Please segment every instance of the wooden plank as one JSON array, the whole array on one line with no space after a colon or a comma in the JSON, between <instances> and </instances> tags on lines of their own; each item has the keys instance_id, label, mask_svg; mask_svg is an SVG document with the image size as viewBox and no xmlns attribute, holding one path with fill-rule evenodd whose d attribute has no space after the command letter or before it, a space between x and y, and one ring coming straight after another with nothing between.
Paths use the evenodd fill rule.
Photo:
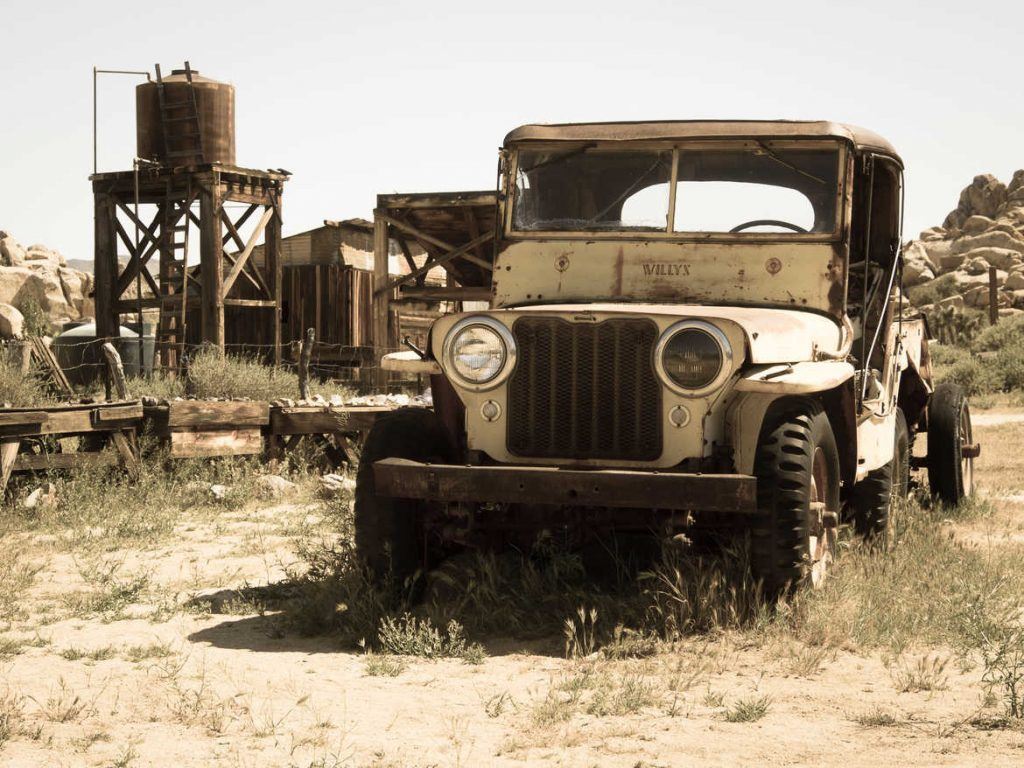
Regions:
<instances>
[{"instance_id":1,"label":"wooden plank","mask_svg":"<svg viewBox=\"0 0 1024 768\"><path fill-rule=\"evenodd\" d=\"M369 432L379 417L396 410L391 406L347 406L340 410L346 415L346 432Z\"/></svg>"},{"instance_id":2,"label":"wooden plank","mask_svg":"<svg viewBox=\"0 0 1024 768\"><path fill-rule=\"evenodd\" d=\"M493 293L490 288L478 287L440 286L435 287L429 286L412 286L402 285L399 289L399 299L395 300L396 303L402 299L417 300L425 299L459 301L489 301Z\"/></svg>"},{"instance_id":3,"label":"wooden plank","mask_svg":"<svg viewBox=\"0 0 1024 768\"><path fill-rule=\"evenodd\" d=\"M227 306L249 308L273 308L277 305L273 299L250 299L224 298L224 305Z\"/></svg>"},{"instance_id":4,"label":"wooden plank","mask_svg":"<svg viewBox=\"0 0 1024 768\"><path fill-rule=\"evenodd\" d=\"M346 412L340 409L334 411L328 408L312 407L308 408L298 407L296 408L272 408L270 415L270 433L274 435L288 435L321 434L352 431L353 429Z\"/></svg>"},{"instance_id":5,"label":"wooden plank","mask_svg":"<svg viewBox=\"0 0 1024 768\"><path fill-rule=\"evenodd\" d=\"M263 234L268 222L274 214L274 208L268 207L265 211L250 235L244 249L238 256L223 283L223 297L227 296L242 270L248 261L257 242Z\"/></svg>"},{"instance_id":6,"label":"wooden plank","mask_svg":"<svg viewBox=\"0 0 1024 768\"><path fill-rule=\"evenodd\" d=\"M488 207L497 205L497 193L493 191L465 191L467 192L392 194L383 194L378 196L378 206L396 208L435 208L439 207L482 206Z\"/></svg>"},{"instance_id":7,"label":"wooden plank","mask_svg":"<svg viewBox=\"0 0 1024 768\"><path fill-rule=\"evenodd\" d=\"M31 341L34 355L61 394L69 397L74 394L71 385L51 350L41 337L35 336Z\"/></svg>"},{"instance_id":8,"label":"wooden plank","mask_svg":"<svg viewBox=\"0 0 1024 768\"><path fill-rule=\"evenodd\" d=\"M245 455L261 454L263 449L262 433L259 428L195 431L176 431L171 433L171 458L182 458Z\"/></svg>"},{"instance_id":9,"label":"wooden plank","mask_svg":"<svg viewBox=\"0 0 1024 768\"><path fill-rule=\"evenodd\" d=\"M44 411L8 411L7 409L0 411L0 428L28 426L29 427L39 425L47 419L47 413Z\"/></svg>"},{"instance_id":10,"label":"wooden plank","mask_svg":"<svg viewBox=\"0 0 1024 768\"><path fill-rule=\"evenodd\" d=\"M126 431L115 431L110 434L116 449L126 470L132 478L137 478L141 471L141 461L137 445L132 432Z\"/></svg>"},{"instance_id":11,"label":"wooden plank","mask_svg":"<svg viewBox=\"0 0 1024 768\"><path fill-rule=\"evenodd\" d=\"M269 403L258 401L245 401L241 402L223 401L186 400L170 402L168 410L167 423L168 427L209 427L263 426L269 423Z\"/></svg>"},{"instance_id":12,"label":"wooden plank","mask_svg":"<svg viewBox=\"0 0 1024 768\"><path fill-rule=\"evenodd\" d=\"M117 453L110 451L47 453L35 455L22 454L17 457L12 471L38 471L72 469L89 469L115 465L119 462Z\"/></svg>"},{"instance_id":13,"label":"wooden plank","mask_svg":"<svg viewBox=\"0 0 1024 768\"><path fill-rule=\"evenodd\" d=\"M106 406L96 407L93 413L93 417L96 424L101 425L121 424L125 422L138 421L142 419L143 415L143 407L140 401L135 403L112 406Z\"/></svg>"},{"instance_id":14,"label":"wooden plank","mask_svg":"<svg viewBox=\"0 0 1024 768\"><path fill-rule=\"evenodd\" d=\"M12 471L14 467L21 441L17 438L8 438L0 441L0 499L5 492Z\"/></svg>"}]
</instances>

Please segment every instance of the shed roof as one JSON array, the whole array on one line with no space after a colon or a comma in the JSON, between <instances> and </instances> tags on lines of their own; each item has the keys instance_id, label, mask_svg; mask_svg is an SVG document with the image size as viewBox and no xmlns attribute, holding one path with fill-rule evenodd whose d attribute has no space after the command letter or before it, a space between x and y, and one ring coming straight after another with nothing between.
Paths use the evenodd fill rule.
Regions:
<instances>
[{"instance_id":1,"label":"shed roof","mask_svg":"<svg viewBox=\"0 0 1024 768\"><path fill-rule=\"evenodd\" d=\"M577 123L565 124L528 124L515 129L505 136L504 146L529 141L631 141L679 139L769 138L836 138L850 141L857 149L879 152L899 160L899 155L891 144L877 133L860 127L825 121L748 120L678 120L674 121Z\"/></svg>"}]
</instances>

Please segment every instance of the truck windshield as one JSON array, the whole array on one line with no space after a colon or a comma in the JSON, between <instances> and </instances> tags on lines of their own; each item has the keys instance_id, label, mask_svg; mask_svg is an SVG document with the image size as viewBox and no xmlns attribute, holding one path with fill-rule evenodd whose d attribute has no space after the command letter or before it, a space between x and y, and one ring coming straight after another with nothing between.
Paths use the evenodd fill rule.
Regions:
<instances>
[{"instance_id":1,"label":"truck windshield","mask_svg":"<svg viewBox=\"0 0 1024 768\"><path fill-rule=\"evenodd\" d=\"M742 148L657 150L605 150L589 146L541 150L519 150L512 227L518 231L612 231L702 233L834 233L840 189L838 148L779 148L767 142L747 143ZM674 211L671 191L673 162L677 165Z\"/></svg>"}]
</instances>

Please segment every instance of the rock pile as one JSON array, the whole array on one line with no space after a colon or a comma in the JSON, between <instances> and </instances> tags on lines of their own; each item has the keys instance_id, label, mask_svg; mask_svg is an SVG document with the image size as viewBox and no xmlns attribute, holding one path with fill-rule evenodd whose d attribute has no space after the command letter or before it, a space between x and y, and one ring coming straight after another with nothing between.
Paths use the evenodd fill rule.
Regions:
<instances>
[{"instance_id":1,"label":"rock pile","mask_svg":"<svg viewBox=\"0 0 1024 768\"><path fill-rule=\"evenodd\" d=\"M8 232L0 230L0 324L0 335L9 336L20 335L23 318L17 308L23 308L32 303L39 307L47 320L54 326L94 314L94 304L90 295L93 289L93 278L91 274L69 267L64 256L58 252L38 244L24 247Z\"/></svg>"},{"instance_id":2,"label":"rock pile","mask_svg":"<svg viewBox=\"0 0 1024 768\"><path fill-rule=\"evenodd\" d=\"M989 174L979 175L962 191L956 208L950 212L941 226L923 231L918 238L904 246L905 265L904 282L906 287L926 286L936 280L942 280L943 293L953 293L941 303L984 309L988 304L989 267L995 267L999 289L999 303L1005 314L1024 310L1024 170L1017 170L1008 185Z\"/></svg>"}]
</instances>

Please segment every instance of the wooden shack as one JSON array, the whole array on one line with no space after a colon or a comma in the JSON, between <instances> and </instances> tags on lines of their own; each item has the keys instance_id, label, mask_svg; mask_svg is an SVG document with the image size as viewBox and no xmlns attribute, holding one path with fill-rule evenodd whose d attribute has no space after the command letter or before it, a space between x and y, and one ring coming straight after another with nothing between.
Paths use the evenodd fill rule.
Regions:
<instances>
[{"instance_id":1,"label":"wooden shack","mask_svg":"<svg viewBox=\"0 0 1024 768\"><path fill-rule=\"evenodd\" d=\"M317 344L313 365L323 373L338 374L343 378L354 372L341 370L375 363L373 331L374 226L361 218L340 221L325 221L323 226L283 238L281 244L282 287L281 338L285 349L304 337L306 329L314 328ZM447 302L429 297L403 306L395 315L394 339L400 340L406 336L416 344L425 344L425 334L434 318L453 308ZM392 240L389 245L388 272L395 277L408 274L428 261L427 253L416 245ZM260 344L270 331L250 325L228 329L229 343ZM425 283L439 288L445 285L446 276L441 268L429 270ZM257 246L251 258L258 265L262 264L264 246Z\"/></svg>"}]
</instances>

